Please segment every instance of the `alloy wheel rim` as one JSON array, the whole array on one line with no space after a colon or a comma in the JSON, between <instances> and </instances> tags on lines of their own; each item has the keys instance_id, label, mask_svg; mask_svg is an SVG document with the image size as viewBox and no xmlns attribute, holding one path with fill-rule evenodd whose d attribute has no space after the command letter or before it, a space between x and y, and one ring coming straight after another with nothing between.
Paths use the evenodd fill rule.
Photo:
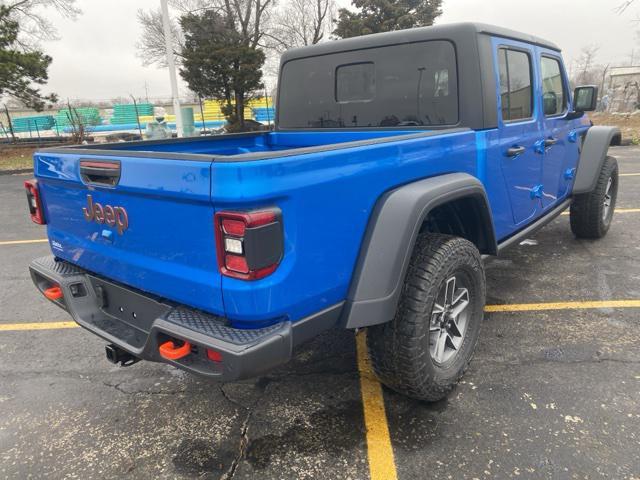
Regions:
<instances>
[{"instance_id":1,"label":"alloy wheel rim","mask_svg":"<svg viewBox=\"0 0 640 480\"><path fill-rule=\"evenodd\" d=\"M431 313L429 339L429 347L432 360L438 364L447 363L455 357L462 346L468 325L470 299L469 292L464 283L458 276L454 275L447 279L441 287Z\"/></svg>"},{"instance_id":2,"label":"alloy wheel rim","mask_svg":"<svg viewBox=\"0 0 640 480\"><path fill-rule=\"evenodd\" d=\"M603 203L603 210L602 217L605 222L609 215L611 208L612 197L611 192L613 184L613 177L609 177L605 191Z\"/></svg>"}]
</instances>

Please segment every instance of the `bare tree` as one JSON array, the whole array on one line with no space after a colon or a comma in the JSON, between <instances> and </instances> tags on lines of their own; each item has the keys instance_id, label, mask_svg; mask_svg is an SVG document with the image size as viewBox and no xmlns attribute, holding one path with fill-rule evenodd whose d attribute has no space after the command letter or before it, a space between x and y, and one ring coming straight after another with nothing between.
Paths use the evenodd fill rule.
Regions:
<instances>
[{"instance_id":1,"label":"bare tree","mask_svg":"<svg viewBox=\"0 0 640 480\"><path fill-rule=\"evenodd\" d=\"M600 81L599 77L602 69L594 63L600 47L595 44L582 47L580 55L576 60L573 79L575 85L598 84Z\"/></svg>"},{"instance_id":2,"label":"bare tree","mask_svg":"<svg viewBox=\"0 0 640 480\"><path fill-rule=\"evenodd\" d=\"M624 0L614 8L614 11L619 14L621 14L625 12L635 1L636 0Z\"/></svg>"},{"instance_id":3,"label":"bare tree","mask_svg":"<svg viewBox=\"0 0 640 480\"><path fill-rule=\"evenodd\" d=\"M142 61L143 65L147 66L155 64L166 68L166 50L163 23L162 20L162 11L159 9L146 11L139 8L137 15L137 19L142 28L142 35L136 45L137 52L136 54ZM180 54L184 40L181 30L176 20L172 17L170 25L174 44L173 48L173 52L176 57L176 63L180 64Z\"/></svg>"},{"instance_id":4,"label":"bare tree","mask_svg":"<svg viewBox=\"0 0 640 480\"><path fill-rule=\"evenodd\" d=\"M280 6L274 15L272 31L266 34L268 46L280 53L290 48L317 44L331 33L333 13L335 9L335 0L290 0Z\"/></svg>"},{"instance_id":5,"label":"bare tree","mask_svg":"<svg viewBox=\"0 0 640 480\"><path fill-rule=\"evenodd\" d=\"M168 0L175 18L205 10L212 10L219 13L233 23L234 28L241 34L245 45L253 48L266 47L264 40L270 25L270 14L275 0ZM137 45L138 55L145 65L155 64L164 65L165 59L164 35L162 25L162 18L159 11L145 11L139 10L137 19L143 28L142 38ZM172 19L172 27L176 41L174 48L174 52L179 62L183 41L183 37L176 20Z\"/></svg>"},{"instance_id":6,"label":"bare tree","mask_svg":"<svg viewBox=\"0 0 640 480\"><path fill-rule=\"evenodd\" d=\"M18 40L21 47L25 50L31 50L41 41L58 39L58 32L49 18L46 12L51 9L55 10L64 17L74 19L82 12L76 5L76 0L0 0L0 4L8 9L13 20L17 21L20 26L20 34Z\"/></svg>"}]
</instances>

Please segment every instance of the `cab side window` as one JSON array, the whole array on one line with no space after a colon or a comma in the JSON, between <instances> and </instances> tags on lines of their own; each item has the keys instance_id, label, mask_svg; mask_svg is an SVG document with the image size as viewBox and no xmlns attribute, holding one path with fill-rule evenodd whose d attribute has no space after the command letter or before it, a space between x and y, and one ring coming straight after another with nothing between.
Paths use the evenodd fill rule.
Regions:
<instances>
[{"instance_id":1,"label":"cab side window","mask_svg":"<svg viewBox=\"0 0 640 480\"><path fill-rule=\"evenodd\" d=\"M533 107L531 62L529 54L523 51L504 48L498 49L498 58L502 119L508 121L530 118L532 114Z\"/></svg>"},{"instance_id":2,"label":"cab side window","mask_svg":"<svg viewBox=\"0 0 640 480\"><path fill-rule=\"evenodd\" d=\"M541 72L543 91L543 97L544 115L549 116L558 115L564 112L566 105L566 100L567 96L565 91L560 63L557 58L545 57L541 57Z\"/></svg>"}]
</instances>

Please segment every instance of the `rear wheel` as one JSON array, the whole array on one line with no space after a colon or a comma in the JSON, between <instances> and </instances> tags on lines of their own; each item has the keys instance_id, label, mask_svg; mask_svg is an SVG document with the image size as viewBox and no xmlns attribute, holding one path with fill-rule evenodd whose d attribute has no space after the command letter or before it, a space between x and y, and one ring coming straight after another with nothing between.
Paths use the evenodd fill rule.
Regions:
<instances>
[{"instance_id":1,"label":"rear wheel","mask_svg":"<svg viewBox=\"0 0 640 480\"><path fill-rule=\"evenodd\" d=\"M604 162L597 181L596 186L592 192L576 195L570 209L570 220L571 230L577 238L590 238L595 239L604 237L610 228L616 202L618 189L618 166L615 157L607 157Z\"/></svg>"},{"instance_id":2,"label":"rear wheel","mask_svg":"<svg viewBox=\"0 0 640 480\"><path fill-rule=\"evenodd\" d=\"M396 314L393 321L368 328L367 341L374 370L382 383L403 394L420 400L435 401L442 399L452 390L468 366L476 345L482 320L485 297L485 281L483 263L479 252L471 242L461 238L438 234L425 234L419 236L412 256Z\"/></svg>"}]
</instances>

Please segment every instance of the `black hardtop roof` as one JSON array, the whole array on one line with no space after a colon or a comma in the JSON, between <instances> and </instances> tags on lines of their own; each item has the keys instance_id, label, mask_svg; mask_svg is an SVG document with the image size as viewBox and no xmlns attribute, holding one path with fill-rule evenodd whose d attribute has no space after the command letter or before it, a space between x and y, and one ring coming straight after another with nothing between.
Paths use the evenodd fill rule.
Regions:
<instances>
[{"instance_id":1,"label":"black hardtop roof","mask_svg":"<svg viewBox=\"0 0 640 480\"><path fill-rule=\"evenodd\" d=\"M559 51L561 50L556 44L535 36L488 24L472 22L465 22L461 23L452 23L426 27L422 27L367 35L340 40L325 42L315 45L288 50L282 55L281 63L297 58L321 55L344 51L363 49L387 45L437 39L450 39L469 36L471 34L486 34L520 41Z\"/></svg>"}]
</instances>

